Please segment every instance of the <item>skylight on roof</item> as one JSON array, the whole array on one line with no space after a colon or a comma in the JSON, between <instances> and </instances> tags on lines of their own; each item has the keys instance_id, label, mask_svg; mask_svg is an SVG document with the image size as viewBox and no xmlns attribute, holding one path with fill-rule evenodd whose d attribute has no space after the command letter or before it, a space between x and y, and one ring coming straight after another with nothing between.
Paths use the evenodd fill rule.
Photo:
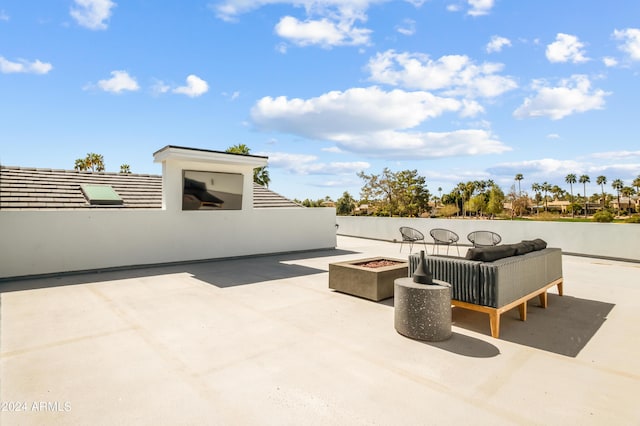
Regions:
<instances>
[{"instance_id":1,"label":"skylight on roof","mask_svg":"<svg viewBox=\"0 0 640 426\"><path fill-rule=\"evenodd\" d=\"M91 205L123 205L123 200L110 185L82 184L81 189L85 197Z\"/></svg>"}]
</instances>

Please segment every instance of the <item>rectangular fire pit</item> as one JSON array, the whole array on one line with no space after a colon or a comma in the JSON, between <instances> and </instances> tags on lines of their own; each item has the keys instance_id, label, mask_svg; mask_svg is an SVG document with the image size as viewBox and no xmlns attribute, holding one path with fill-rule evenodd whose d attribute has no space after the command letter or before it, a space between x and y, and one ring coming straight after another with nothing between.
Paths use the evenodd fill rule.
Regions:
<instances>
[{"instance_id":1,"label":"rectangular fire pit","mask_svg":"<svg viewBox=\"0 0 640 426\"><path fill-rule=\"evenodd\" d=\"M376 257L329 264L329 288L341 292L376 301L394 297L394 279L408 276L408 261L383 257Z\"/></svg>"}]
</instances>

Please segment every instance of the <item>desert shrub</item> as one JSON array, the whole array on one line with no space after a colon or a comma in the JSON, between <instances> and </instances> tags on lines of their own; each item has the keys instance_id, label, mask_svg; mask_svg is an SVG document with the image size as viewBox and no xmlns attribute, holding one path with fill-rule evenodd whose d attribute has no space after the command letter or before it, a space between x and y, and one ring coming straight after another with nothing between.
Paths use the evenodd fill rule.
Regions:
<instances>
[{"instance_id":1,"label":"desert shrub","mask_svg":"<svg viewBox=\"0 0 640 426\"><path fill-rule=\"evenodd\" d=\"M446 204L439 209L438 214L440 216L447 217L447 218L451 217L457 213L458 213L459 209L456 205L452 204Z\"/></svg>"},{"instance_id":2,"label":"desert shrub","mask_svg":"<svg viewBox=\"0 0 640 426\"><path fill-rule=\"evenodd\" d=\"M559 219L560 215L555 213L547 212L542 212L540 213L534 217L535 220L546 221L555 221Z\"/></svg>"},{"instance_id":3,"label":"desert shrub","mask_svg":"<svg viewBox=\"0 0 640 426\"><path fill-rule=\"evenodd\" d=\"M606 210L603 210L596 212L593 217L593 220L597 222L601 222L605 223L612 222L614 219L614 215L610 212Z\"/></svg>"},{"instance_id":4,"label":"desert shrub","mask_svg":"<svg viewBox=\"0 0 640 426\"><path fill-rule=\"evenodd\" d=\"M640 215L632 215L632 216L625 220L625 223L640 223Z\"/></svg>"}]
</instances>

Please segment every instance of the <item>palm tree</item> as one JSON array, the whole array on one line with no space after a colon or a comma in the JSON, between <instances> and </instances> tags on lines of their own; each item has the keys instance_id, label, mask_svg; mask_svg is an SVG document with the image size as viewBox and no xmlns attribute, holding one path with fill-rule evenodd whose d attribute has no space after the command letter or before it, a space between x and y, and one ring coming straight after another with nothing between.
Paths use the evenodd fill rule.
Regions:
<instances>
[{"instance_id":1,"label":"palm tree","mask_svg":"<svg viewBox=\"0 0 640 426\"><path fill-rule=\"evenodd\" d=\"M547 182L543 182L543 183L540 187L541 190L544 191L545 211L547 211L548 201L547 194L551 189L551 185Z\"/></svg>"},{"instance_id":2,"label":"palm tree","mask_svg":"<svg viewBox=\"0 0 640 426\"><path fill-rule=\"evenodd\" d=\"M531 186L532 190L536 193L536 207L538 207L538 200L541 188L540 184L534 182ZM537 209L537 213L539 214L539 209Z\"/></svg>"},{"instance_id":3,"label":"palm tree","mask_svg":"<svg viewBox=\"0 0 640 426\"><path fill-rule=\"evenodd\" d=\"M515 175L515 180L516 180L518 184L518 188L519 196L521 196L522 195L521 190L520 181L523 180L523 175L519 173Z\"/></svg>"},{"instance_id":4,"label":"palm tree","mask_svg":"<svg viewBox=\"0 0 640 426\"><path fill-rule=\"evenodd\" d=\"M615 179L611 184L611 185L617 192L618 209L618 214L620 214L620 206L621 208L620 201L620 192L624 186L623 180L619 179Z\"/></svg>"},{"instance_id":5,"label":"palm tree","mask_svg":"<svg viewBox=\"0 0 640 426\"><path fill-rule=\"evenodd\" d=\"M640 194L640 175L638 175L634 180L632 183L632 187L633 185L636 189L636 193L639 194Z\"/></svg>"},{"instance_id":6,"label":"palm tree","mask_svg":"<svg viewBox=\"0 0 640 426\"><path fill-rule=\"evenodd\" d=\"M602 209L604 209L606 204L605 201L606 201L604 191L604 186L607 182L607 178L605 176L601 175L602 176L598 176L596 180L596 183L601 186L602 200Z\"/></svg>"},{"instance_id":7,"label":"palm tree","mask_svg":"<svg viewBox=\"0 0 640 426\"><path fill-rule=\"evenodd\" d=\"M465 198L466 186L463 182L459 182L456 188L456 190L461 194L462 200L462 212L464 218L466 216L465 209Z\"/></svg>"},{"instance_id":8,"label":"palm tree","mask_svg":"<svg viewBox=\"0 0 640 426\"><path fill-rule=\"evenodd\" d=\"M574 198L572 185L577 182L577 178L576 175L571 173L572 174L568 174L565 178L565 182L569 184L570 184L571 198L571 209L572 217L574 217L575 216L573 208Z\"/></svg>"},{"instance_id":9,"label":"palm tree","mask_svg":"<svg viewBox=\"0 0 640 426\"><path fill-rule=\"evenodd\" d=\"M102 155L94 153L89 153L86 159L88 168L90 168L92 172L96 171L101 172L105 170L104 161L104 159Z\"/></svg>"},{"instance_id":10,"label":"palm tree","mask_svg":"<svg viewBox=\"0 0 640 426\"><path fill-rule=\"evenodd\" d=\"M587 215L587 198L586 193L587 195L586 188L586 183L590 183L590 179L588 175L584 174L579 177L579 182L583 184L584 190L584 216L586 219Z\"/></svg>"},{"instance_id":11,"label":"palm tree","mask_svg":"<svg viewBox=\"0 0 640 426\"><path fill-rule=\"evenodd\" d=\"M129 174L131 173L130 168L131 167L127 164L122 164L120 167L120 173L123 174Z\"/></svg>"},{"instance_id":12,"label":"palm tree","mask_svg":"<svg viewBox=\"0 0 640 426\"><path fill-rule=\"evenodd\" d=\"M254 183L267 187L270 182L269 172L266 166L258 168L254 169L253 179ZM226 153L232 153L236 154L249 155L250 153L250 149L247 145L243 144L238 144L230 147L226 149Z\"/></svg>"}]
</instances>

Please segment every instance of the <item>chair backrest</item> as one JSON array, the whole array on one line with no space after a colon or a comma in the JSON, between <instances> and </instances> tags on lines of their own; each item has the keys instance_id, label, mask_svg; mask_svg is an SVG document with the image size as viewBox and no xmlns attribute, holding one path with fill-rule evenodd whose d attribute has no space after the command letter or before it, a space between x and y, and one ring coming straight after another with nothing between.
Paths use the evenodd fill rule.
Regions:
<instances>
[{"instance_id":1,"label":"chair backrest","mask_svg":"<svg viewBox=\"0 0 640 426\"><path fill-rule=\"evenodd\" d=\"M495 246L501 242L501 236L493 231L475 231L468 234L467 239L475 246Z\"/></svg>"},{"instance_id":2,"label":"chair backrest","mask_svg":"<svg viewBox=\"0 0 640 426\"><path fill-rule=\"evenodd\" d=\"M451 244L456 242L459 240L459 236L455 232L445 229L439 228L435 228L430 231L430 234L436 243L445 244Z\"/></svg>"},{"instance_id":3,"label":"chair backrest","mask_svg":"<svg viewBox=\"0 0 640 426\"><path fill-rule=\"evenodd\" d=\"M413 241L422 240L424 239L424 235L419 231L413 228L407 227L400 227L399 230L402 236L404 242L405 241Z\"/></svg>"}]
</instances>

